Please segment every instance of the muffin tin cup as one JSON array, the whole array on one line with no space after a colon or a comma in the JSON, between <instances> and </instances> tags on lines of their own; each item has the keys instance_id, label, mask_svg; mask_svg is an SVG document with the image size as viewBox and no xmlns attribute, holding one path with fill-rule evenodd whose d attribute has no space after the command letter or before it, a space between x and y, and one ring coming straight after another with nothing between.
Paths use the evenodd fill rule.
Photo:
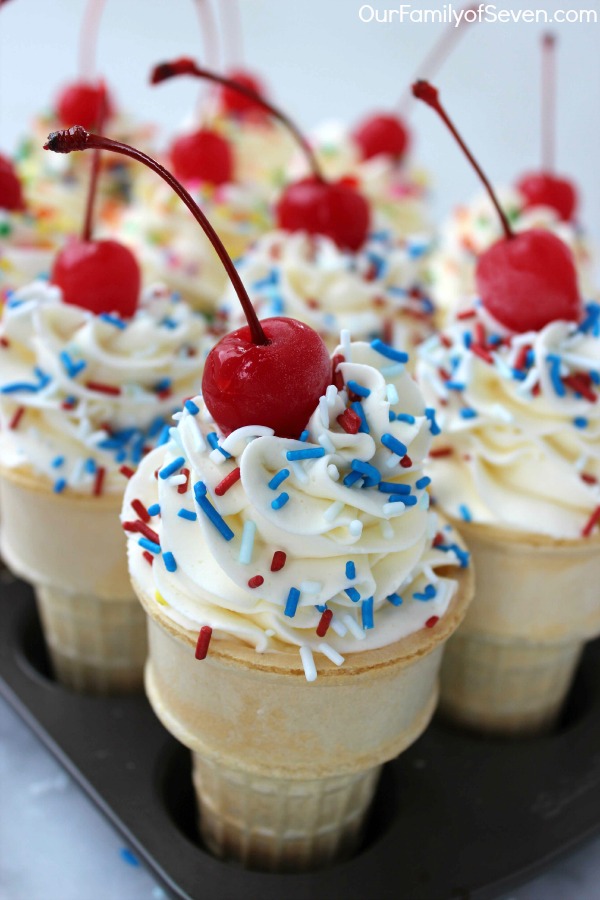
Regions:
<instances>
[{"instance_id":1,"label":"muffin tin cup","mask_svg":"<svg viewBox=\"0 0 600 900\"><path fill-rule=\"evenodd\" d=\"M545 737L510 741L475 737L437 720L411 748L384 767L360 847L350 859L309 874L266 874L213 858L199 837L189 752L170 737L157 720L142 694L109 698L76 694L53 680L31 588L5 574L0 591L0 691L92 799L172 897L198 900L210 893L212 900L228 900L235 895L255 900L362 900L366 897L420 900L464 897L487 900L529 878L600 829L600 641L586 647L560 723Z\"/></svg>"}]
</instances>

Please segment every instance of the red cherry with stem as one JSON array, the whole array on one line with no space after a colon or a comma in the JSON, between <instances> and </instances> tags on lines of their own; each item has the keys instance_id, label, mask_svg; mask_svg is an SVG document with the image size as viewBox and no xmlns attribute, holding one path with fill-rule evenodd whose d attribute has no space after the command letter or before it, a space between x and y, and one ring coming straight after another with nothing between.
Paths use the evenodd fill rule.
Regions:
<instances>
[{"instance_id":1,"label":"red cherry with stem","mask_svg":"<svg viewBox=\"0 0 600 900\"><path fill-rule=\"evenodd\" d=\"M136 312L141 282L141 273L136 258L128 248L114 240L92 240L93 215L100 167L100 152L95 150L92 164L82 236L71 238L55 257L49 281L61 288L63 302L85 308L97 315L103 313L116 313L123 318L130 318ZM102 125L103 111L101 107L99 120Z\"/></svg>"},{"instance_id":2,"label":"red cherry with stem","mask_svg":"<svg viewBox=\"0 0 600 900\"><path fill-rule=\"evenodd\" d=\"M242 116L250 114L264 116L264 107L250 97L226 85L221 88L219 95L220 106L224 113ZM228 72L228 79L240 86L261 97L265 95L265 89L259 78L247 71L237 68Z\"/></svg>"},{"instance_id":3,"label":"red cherry with stem","mask_svg":"<svg viewBox=\"0 0 600 900\"><path fill-rule=\"evenodd\" d=\"M233 154L230 143L222 136L216 132L202 127L193 133L183 135L174 140L170 150L170 157L177 178L187 182L200 181L217 186L234 180L234 163Z\"/></svg>"},{"instance_id":4,"label":"red cherry with stem","mask_svg":"<svg viewBox=\"0 0 600 900\"><path fill-rule=\"evenodd\" d=\"M173 189L197 220L215 249L235 289L249 324L222 338L206 359L202 389L207 407L224 435L245 425L263 425L274 428L278 435L298 437L331 381L331 365L328 351L319 335L306 325L293 319L273 319L260 322L238 273L215 230L186 189L163 167L149 156L132 147L77 128L51 133L45 147L56 152L91 149L111 150L143 163L163 178Z\"/></svg>"},{"instance_id":5,"label":"red cherry with stem","mask_svg":"<svg viewBox=\"0 0 600 900\"><path fill-rule=\"evenodd\" d=\"M362 160L368 160L380 155L391 157L394 161L399 161L406 155L410 142L410 134L408 128L399 117L391 114L377 113L363 120L352 133L352 138L360 149Z\"/></svg>"},{"instance_id":6,"label":"red cherry with stem","mask_svg":"<svg viewBox=\"0 0 600 900\"><path fill-rule=\"evenodd\" d=\"M58 119L63 125L68 126L81 122L85 122L85 127L90 128L98 125L101 109L105 106L105 120L111 118L114 112L114 104L104 84L80 81L66 86L59 95L56 106Z\"/></svg>"},{"instance_id":7,"label":"red cherry with stem","mask_svg":"<svg viewBox=\"0 0 600 900\"><path fill-rule=\"evenodd\" d=\"M577 191L572 182L565 178L558 177L554 172L556 121L556 60L555 47L556 39L553 34L544 34L542 41L542 171L529 173L518 179L516 186L524 201L525 209L538 206L546 206L555 210L563 221L569 222L574 219L578 203Z\"/></svg>"},{"instance_id":8,"label":"red cherry with stem","mask_svg":"<svg viewBox=\"0 0 600 900\"><path fill-rule=\"evenodd\" d=\"M6 210L12 212L24 211L25 207L25 203L21 184L13 165L6 157L0 154L0 209Z\"/></svg>"},{"instance_id":9,"label":"red cherry with stem","mask_svg":"<svg viewBox=\"0 0 600 900\"><path fill-rule=\"evenodd\" d=\"M278 226L288 231L305 231L309 233L329 237L342 249L356 251L364 244L369 230L370 212L367 201L350 182L343 179L331 183L324 178L313 151L304 135L287 115L250 89L197 65L194 60L184 57L177 60L157 65L151 74L151 83L156 84L175 76L186 75L203 78L225 86L246 96L283 124L291 133L305 154L312 171L312 175L288 185L282 194L276 206L276 218Z\"/></svg>"},{"instance_id":10,"label":"red cherry with stem","mask_svg":"<svg viewBox=\"0 0 600 900\"><path fill-rule=\"evenodd\" d=\"M499 215L505 236L495 243L480 256L476 266L476 284L483 306L501 324L516 332L538 330L554 320L578 321L582 313L583 307L577 284L577 275L570 250L562 241L550 232L539 230L530 230L514 234L489 182L439 101L437 89L425 81L418 81L413 86L414 96L434 109L450 130L482 181Z\"/></svg>"}]
</instances>

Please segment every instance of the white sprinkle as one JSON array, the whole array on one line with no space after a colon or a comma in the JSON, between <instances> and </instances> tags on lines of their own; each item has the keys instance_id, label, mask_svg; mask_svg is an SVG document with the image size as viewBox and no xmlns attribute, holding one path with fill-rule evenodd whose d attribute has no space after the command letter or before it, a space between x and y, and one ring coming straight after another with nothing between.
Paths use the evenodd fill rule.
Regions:
<instances>
[{"instance_id":1,"label":"white sprinkle","mask_svg":"<svg viewBox=\"0 0 600 900\"><path fill-rule=\"evenodd\" d=\"M338 395L338 391L335 385L331 384L333 385L329 385L326 391L326 397L328 405L331 407L334 405Z\"/></svg>"},{"instance_id":2,"label":"white sprinkle","mask_svg":"<svg viewBox=\"0 0 600 900\"><path fill-rule=\"evenodd\" d=\"M341 621L339 617L334 616L330 622L330 626L332 629L338 636L343 637L347 634L347 629L345 625Z\"/></svg>"},{"instance_id":3,"label":"white sprinkle","mask_svg":"<svg viewBox=\"0 0 600 900\"><path fill-rule=\"evenodd\" d=\"M329 453L335 453L336 449L330 438L326 433L319 436L318 443Z\"/></svg>"},{"instance_id":4,"label":"white sprinkle","mask_svg":"<svg viewBox=\"0 0 600 900\"><path fill-rule=\"evenodd\" d=\"M363 529L363 524L360 520L356 519L350 522L348 527L350 534L354 537L361 537Z\"/></svg>"},{"instance_id":5,"label":"white sprinkle","mask_svg":"<svg viewBox=\"0 0 600 900\"><path fill-rule=\"evenodd\" d=\"M85 441L89 445L94 445L99 443L109 438L109 433L103 430L99 430L89 435Z\"/></svg>"},{"instance_id":6,"label":"white sprinkle","mask_svg":"<svg viewBox=\"0 0 600 900\"><path fill-rule=\"evenodd\" d=\"M216 465L221 465L226 462L226 457L221 452L218 448L214 448L209 455L210 460Z\"/></svg>"},{"instance_id":7,"label":"white sprinkle","mask_svg":"<svg viewBox=\"0 0 600 900\"><path fill-rule=\"evenodd\" d=\"M78 459L73 468L69 481L74 486L80 483L84 474L85 460L81 458Z\"/></svg>"},{"instance_id":8,"label":"white sprinkle","mask_svg":"<svg viewBox=\"0 0 600 900\"><path fill-rule=\"evenodd\" d=\"M510 423L514 421L514 417L506 407L499 403L494 403L489 410L491 414L498 419L507 423Z\"/></svg>"},{"instance_id":9,"label":"white sprinkle","mask_svg":"<svg viewBox=\"0 0 600 900\"><path fill-rule=\"evenodd\" d=\"M342 329L340 333L340 343L344 357L346 362L351 362L351 344L350 333L348 329Z\"/></svg>"},{"instance_id":10,"label":"white sprinkle","mask_svg":"<svg viewBox=\"0 0 600 900\"><path fill-rule=\"evenodd\" d=\"M240 547L239 556L238 558L240 563L247 565L251 562L253 552L256 529L256 524L253 520L248 520L244 523Z\"/></svg>"},{"instance_id":11,"label":"white sprinkle","mask_svg":"<svg viewBox=\"0 0 600 900\"><path fill-rule=\"evenodd\" d=\"M392 526L390 522L386 520L380 522L380 528L382 535L386 540L390 540L394 535L394 531Z\"/></svg>"},{"instance_id":12,"label":"white sprinkle","mask_svg":"<svg viewBox=\"0 0 600 900\"><path fill-rule=\"evenodd\" d=\"M358 640L364 640L366 636L364 630L360 627L356 621L350 613L344 613L341 617L343 621L347 626L352 635Z\"/></svg>"},{"instance_id":13,"label":"white sprinkle","mask_svg":"<svg viewBox=\"0 0 600 900\"><path fill-rule=\"evenodd\" d=\"M496 352L491 353L495 365L499 372L501 376L507 380L513 381L513 374L512 370L505 360Z\"/></svg>"},{"instance_id":14,"label":"white sprinkle","mask_svg":"<svg viewBox=\"0 0 600 900\"><path fill-rule=\"evenodd\" d=\"M339 481L340 475L338 468L335 464L329 464L327 467L327 473L332 481Z\"/></svg>"},{"instance_id":15,"label":"white sprinkle","mask_svg":"<svg viewBox=\"0 0 600 900\"><path fill-rule=\"evenodd\" d=\"M575 463L575 468L577 472L581 472L585 469L588 459L588 455L584 454L577 459Z\"/></svg>"},{"instance_id":16,"label":"white sprinkle","mask_svg":"<svg viewBox=\"0 0 600 900\"><path fill-rule=\"evenodd\" d=\"M342 665L344 661L344 657L341 656L335 649L325 642L322 642L317 645L317 650L327 657L331 661L338 666Z\"/></svg>"},{"instance_id":17,"label":"white sprinkle","mask_svg":"<svg viewBox=\"0 0 600 900\"><path fill-rule=\"evenodd\" d=\"M311 648L305 645L300 647L300 654L305 673L306 679L309 682L315 681L317 677L317 673Z\"/></svg>"},{"instance_id":18,"label":"white sprinkle","mask_svg":"<svg viewBox=\"0 0 600 900\"><path fill-rule=\"evenodd\" d=\"M178 486L186 483L187 479L185 474L177 473L167 479L168 483L174 486Z\"/></svg>"},{"instance_id":19,"label":"white sprinkle","mask_svg":"<svg viewBox=\"0 0 600 900\"><path fill-rule=\"evenodd\" d=\"M174 443L179 448L183 451L183 445L181 436L178 428L174 427L169 427L169 434L170 438Z\"/></svg>"},{"instance_id":20,"label":"white sprinkle","mask_svg":"<svg viewBox=\"0 0 600 900\"><path fill-rule=\"evenodd\" d=\"M384 462L384 466L389 469L395 468L401 461L401 457L394 453L392 453L390 457Z\"/></svg>"},{"instance_id":21,"label":"white sprinkle","mask_svg":"<svg viewBox=\"0 0 600 900\"><path fill-rule=\"evenodd\" d=\"M582 368L588 370L600 371L600 362L590 357L571 353L564 353L562 356L562 360L576 368Z\"/></svg>"},{"instance_id":22,"label":"white sprinkle","mask_svg":"<svg viewBox=\"0 0 600 900\"><path fill-rule=\"evenodd\" d=\"M387 384L386 389L387 399L390 404L393 405L399 402L398 392L394 384Z\"/></svg>"},{"instance_id":23,"label":"white sprinkle","mask_svg":"<svg viewBox=\"0 0 600 900\"><path fill-rule=\"evenodd\" d=\"M319 412L321 420L323 427L328 428L329 426L329 406L325 394L319 398Z\"/></svg>"},{"instance_id":24,"label":"white sprinkle","mask_svg":"<svg viewBox=\"0 0 600 900\"><path fill-rule=\"evenodd\" d=\"M395 377L404 373L405 369L405 365L402 363L398 363L388 366L382 367L380 371L384 378L391 378Z\"/></svg>"},{"instance_id":25,"label":"white sprinkle","mask_svg":"<svg viewBox=\"0 0 600 900\"><path fill-rule=\"evenodd\" d=\"M390 502L383 505L382 510L383 514L388 517L397 517L405 513L407 508L404 503L400 502Z\"/></svg>"},{"instance_id":26,"label":"white sprinkle","mask_svg":"<svg viewBox=\"0 0 600 900\"><path fill-rule=\"evenodd\" d=\"M429 509L430 503L430 497L428 493L424 492L421 496L419 500L418 504L420 508L425 510Z\"/></svg>"},{"instance_id":27,"label":"white sprinkle","mask_svg":"<svg viewBox=\"0 0 600 900\"><path fill-rule=\"evenodd\" d=\"M516 392L522 396L528 396L539 379L539 372L537 366L533 366L527 376L522 382L518 382L517 385Z\"/></svg>"},{"instance_id":28,"label":"white sprinkle","mask_svg":"<svg viewBox=\"0 0 600 900\"><path fill-rule=\"evenodd\" d=\"M333 522L339 515L342 511L345 504L341 501L335 501L332 505L325 510L323 514L323 518L328 522Z\"/></svg>"},{"instance_id":29,"label":"white sprinkle","mask_svg":"<svg viewBox=\"0 0 600 900\"><path fill-rule=\"evenodd\" d=\"M179 412L177 412L173 413L172 418L173 420L177 422L182 418L183 414L180 410Z\"/></svg>"},{"instance_id":30,"label":"white sprinkle","mask_svg":"<svg viewBox=\"0 0 600 900\"><path fill-rule=\"evenodd\" d=\"M319 594L322 588L322 583L314 581L304 581L299 584L299 589L301 593L315 594Z\"/></svg>"}]
</instances>

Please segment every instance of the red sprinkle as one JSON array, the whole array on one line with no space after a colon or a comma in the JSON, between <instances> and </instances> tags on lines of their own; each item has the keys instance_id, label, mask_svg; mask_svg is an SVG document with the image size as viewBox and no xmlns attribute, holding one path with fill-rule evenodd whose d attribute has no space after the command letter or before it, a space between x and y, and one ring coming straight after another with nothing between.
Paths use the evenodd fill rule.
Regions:
<instances>
[{"instance_id":1,"label":"red sprinkle","mask_svg":"<svg viewBox=\"0 0 600 900\"><path fill-rule=\"evenodd\" d=\"M86 383L86 387L91 390L101 393L112 395L121 395L121 388L118 386L109 385L104 383L90 381Z\"/></svg>"},{"instance_id":2,"label":"red sprinkle","mask_svg":"<svg viewBox=\"0 0 600 900\"><path fill-rule=\"evenodd\" d=\"M489 364L493 364L494 361L491 353L479 344L472 344L470 348L471 352Z\"/></svg>"},{"instance_id":3,"label":"red sprinkle","mask_svg":"<svg viewBox=\"0 0 600 900\"><path fill-rule=\"evenodd\" d=\"M237 467L226 476L216 486L214 490L215 495L220 496L224 495L240 478L241 473L239 467Z\"/></svg>"},{"instance_id":4,"label":"red sprinkle","mask_svg":"<svg viewBox=\"0 0 600 900\"><path fill-rule=\"evenodd\" d=\"M443 346L449 349L452 345L452 340L447 336L443 334L440 334L440 341Z\"/></svg>"},{"instance_id":5,"label":"red sprinkle","mask_svg":"<svg viewBox=\"0 0 600 900\"><path fill-rule=\"evenodd\" d=\"M156 393L157 400L158 399L163 400L168 398L172 396L172 390L169 388L168 388Z\"/></svg>"},{"instance_id":6,"label":"red sprinkle","mask_svg":"<svg viewBox=\"0 0 600 900\"><path fill-rule=\"evenodd\" d=\"M593 511L588 521L582 531L582 536L585 537L589 536L594 528L600 521L600 505Z\"/></svg>"},{"instance_id":7,"label":"red sprinkle","mask_svg":"<svg viewBox=\"0 0 600 900\"><path fill-rule=\"evenodd\" d=\"M25 407L18 407L15 411L9 423L8 428L12 430L16 429L18 426L22 417L25 412Z\"/></svg>"},{"instance_id":8,"label":"red sprinkle","mask_svg":"<svg viewBox=\"0 0 600 900\"><path fill-rule=\"evenodd\" d=\"M400 461L400 465L404 468L408 468L412 467L412 462L411 458L407 455L405 455Z\"/></svg>"},{"instance_id":9,"label":"red sprinkle","mask_svg":"<svg viewBox=\"0 0 600 900\"><path fill-rule=\"evenodd\" d=\"M519 348L514 364L514 369L521 370L525 368L528 354L531 348L531 345L524 345Z\"/></svg>"},{"instance_id":10,"label":"red sprinkle","mask_svg":"<svg viewBox=\"0 0 600 900\"><path fill-rule=\"evenodd\" d=\"M143 522L150 522L151 517L143 503L139 499L135 499L131 501L131 505L134 510Z\"/></svg>"},{"instance_id":11,"label":"red sprinkle","mask_svg":"<svg viewBox=\"0 0 600 900\"><path fill-rule=\"evenodd\" d=\"M204 626L200 629L195 652L195 658L198 660L203 660L207 655L212 634L212 628L209 626Z\"/></svg>"},{"instance_id":12,"label":"red sprinkle","mask_svg":"<svg viewBox=\"0 0 600 900\"><path fill-rule=\"evenodd\" d=\"M456 319L463 320L473 318L476 316L476 309L467 309L457 313Z\"/></svg>"},{"instance_id":13,"label":"red sprinkle","mask_svg":"<svg viewBox=\"0 0 600 900\"><path fill-rule=\"evenodd\" d=\"M184 494L188 491L189 481L190 472L188 468L182 468L179 473L185 475L185 481L177 486L177 490L179 494Z\"/></svg>"},{"instance_id":14,"label":"red sprinkle","mask_svg":"<svg viewBox=\"0 0 600 900\"><path fill-rule=\"evenodd\" d=\"M74 409L75 405L76 405L74 400L64 400L61 404L61 408L66 410L70 410Z\"/></svg>"},{"instance_id":15,"label":"red sprinkle","mask_svg":"<svg viewBox=\"0 0 600 900\"><path fill-rule=\"evenodd\" d=\"M439 620L439 616L431 616L425 623L426 628L431 628L435 626Z\"/></svg>"},{"instance_id":16,"label":"red sprinkle","mask_svg":"<svg viewBox=\"0 0 600 900\"><path fill-rule=\"evenodd\" d=\"M94 482L93 491L93 496L100 496L102 493L106 469L101 466L97 468Z\"/></svg>"},{"instance_id":17,"label":"red sprinkle","mask_svg":"<svg viewBox=\"0 0 600 900\"><path fill-rule=\"evenodd\" d=\"M435 547L439 546L444 543L444 536L442 532L437 532L434 538L433 542L433 546Z\"/></svg>"},{"instance_id":18,"label":"red sprinkle","mask_svg":"<svg viewBox=\"0 0 600 900\"><path fill-rule=\"evenodd\" d=\"M131 532L138 532L139 528L138 527L138 520L134 521L126 521L122 523L122 527L124 531Z\"/></svg>"},{"instance_id":19,"label":"red sprinkle","mask_svg":"<svg viewBox=\"0 0 600 900\"><path fill-rule=\"evenodd\" d=\"M148 551L144 551L143 554L143 558L151 565L153 564L154 558L152 554Z\"/></svg>"},{"instance_id":20,"label":"red sprinkle","mask_svg":"<svg viewBox=\"0 0 600 900\"><path fill-rule=\"evenodd\" d=\"M326 634L333 616L333 611L327 608L323 613L320 620L316 630L316 635L323 638Z\"/></svg>"},{"instance_id":21,"label":"red sprinkle","mask_svg":"<svg viewBox=\"0 0 600 900\"><path fill-rule=\"evenodd\" d=\"M270 568L272 572L279 571L284 568L287 559L286 554L284 551L279 550L274 552Z\"/></svg>"},{"instance_id":22,"label":"red sprinkle","mask_svg":"<svg viewBox=\"0 0 600 900\"><path fill-rule=\"evenodd\" d=\"M591 380L586 373L575 373L562 378L564 384L575 392L581 394L582 397L592 402L597 402L597 394L590 388Z\"/></svg>"},{"instance_id":23,"label":"red sprinkle","mask_svg":"<svg viewBox=\"0 0 600 900\"><path fill-rule=\"evenodd\" d=\"M10 346L10 342L9 341L6 337L2 336L1 338L0 336L0 346L4 348L8 348Z\"/></svg>"},{"instance_id":24,"label":"red sprinkle","mask_svg":"<svg viewBox=\"0 0 600 900\"><path fill-rule=\"evenodd\" d=\"M261 586L264 582L264 578L260 575L256 575L248 580L248 586L251 588L256 588Z\"/></svg>"},{"instance_id":25,"label":"red sprinkle","mask_svg":"<svg viewBox=\"0 0 600 900\"><path fill-rule=\"evenodd\" d=\"M541 387L539 382L536 382L532 389L532 394L533 396L537 396L539 395L541 391Z\"/></svg>"},{"instance_id":26,"label":"red sprinkle","mask_svg":"<svg viewBox=\"0 0 600 900\"><path fill-rule=\"evenodd\" d=\"M338 416L336 420L337 422L343 430L350 434L354 434L358 433L361 423L360 417L353 409L346 409L342 414Z\"/></svg>"},{"instance_id":27,"label":"red sprinkle","mask_svg":"<svg viewBox=\"0 0 600 900\"><path fill-rule=\"evenodd\" d=\"M128 479L129 479L133 476L134 472L134 470L127 466L123 465L124 466L121 466L119 470L122 475Z\"/></svg>"},{"instance_id":28,"label":"red sprinkle","mask_svg":"<svg viewBox=\"0 0 600 900\"><path fill-rule=\"evenodd\" d=\"M332 359L332 382L338 390L342 390L344 386L344 381L342 373L337 370L338 365L343 362L345 362L345 357L341 354L335 354Z\"/></svg>"},{"instance_id":29,"label":"red sprinkle","mask_svg":"<svg viewBox=\"0 0 600 900\"><path fill-rule=\"evenodd\" d=\"M484 325L480 322L476 322L474 325L474 331L475 343L482 346L486 344L486 335Z\"/></svg>"},{"instance_id":30,"label":"red sprinkle","mask_svg":"<svg viewBox=\"0 0 600 900\"><path fill-rule=\"evenodd\" d=\"M157 533L152 529L144 522L140 520L137 520L137 531L154 543L160 545L160 539Z\"/></svg>"},{"instance_id":31,"label":"red sprinkle","mask_svg":"<svg viewBox=\"0 0 600 900\"><path fill-rule=\"evenodd\" d=\"M590 484L597 484L597 478L590 474L584 473L582 473L580 477L585 483Z\"/></svg>"},{"instance_id":32,"label":"red sprinkle","mask_svg":"<svg viewBox=\"0 0 600 900\"><path fill-rule=\"evenodd\" d=\"M430 457L433 458L444 457L452 455L454 451L452 447L442 447L440 448L431 449L429 453Z\"/></svg>"}]
</instances>

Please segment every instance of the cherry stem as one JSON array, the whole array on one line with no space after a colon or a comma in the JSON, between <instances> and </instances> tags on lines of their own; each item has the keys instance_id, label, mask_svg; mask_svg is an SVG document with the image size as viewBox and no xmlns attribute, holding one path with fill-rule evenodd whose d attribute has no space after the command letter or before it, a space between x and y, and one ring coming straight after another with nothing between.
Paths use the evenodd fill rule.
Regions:
<instances>
[{"instance_id":1,"label":"cherry stem","mask_svg":"<svg viewBox=\"0 0 600 900\"><path fill-rule=\"evenodd\" d=\"M220 238L207 218L188 192L170 172L152 158L136 148L87 131L81 126L74 126L66 130L51 132L43 149L61 153L68 153L87 149L108 150L128 157L145 165L163 178L181 199L201 226L220 259L236 291L246 317L253 343L264 345L269 343L249 297L238 273Z\"/></svg>"},{"instance_id":2,"label":"cherry stem","mask_svg":"<svg viewBox=\"0 0 600 900\"><path fill-rule=\"evenodd\" d=\"M97 196L97 186L100 170L101 154L100 150L95 150L93 154L86 204L83 229L82 230L82 241L87 242L92 241L95 200ZM101 96L98 119L96 126L99 132L103 130L106 113L106 93L102 84L103 90Z\"/></svg>"},{"instance_id":3,"label":"cherry stem","mask_svg":"<svg viewBox=\"0 0 600 900\"><path fill-rule=\"evenodd\" d=\"M85 82L87 73L90 78L94 75L96 67L95 63L96 51L100 21L105 4L105 0L88 0L82 24L79 49L79 68L80 76Z\"/></svg>"},{"instance_id":4,"label":"cherry stem","mask_svg":"<svg viewBox=\"0 0 600 900\"><path fill-rule=\"evenodd\" d=\"M556 39L554 34L548 33L543 36L542 43L542 126L541 133L542 143L541 154L543 171L553 172L555 168L556 102L556 55L555 51Z\"/></svg>"},{"instance_id":5,"label":"cherry stem","mask_svg":"<svg viewBox=\"0 0 600 900\"><path fill-rule=\"evenodd\" d=\"M437 40L420 63L411 81L422 79L430 80L436 75L466 30L464 26L478 20L470 20L465 17L466 12L478 10L478 3L468 3L463 6L458 14L460 17L458 26L453 22L445 27ZM399 106L399 112L405 115L414 98L409 86L401 98Z\"/></svg>"},{"instance_id":6,"label":"cherry stem","mask_svg":"<svg viewBox=\"0 0 600 900\"><path fill-rule=\"evenodd\" d=\"M291 133L303 151L315 178L322 182L326 181L314 152L307 139L293 121L284 113L250 88L224 76L215 73L198 65L191 58L183 57L173 61L160 64L155 67L151 75L151 84L157 84L172 77L183 75L190 75L214 82L236 91L252 100L284 125Z\"/></svg>"},{"instance_id":7,"label":"cherry stem","mask_svg":"<svg viewBox=\"0 0 600 900\"><path fill-rule=\"evenodd\" d=\"M437 89L426 80L418 80L412 86L412 91L415 98L424 102L436 111L451 132L483 183L490 198L499 215L506 239L512 239L514 235L511 229L506 215L499 203L495 193L489 181L470 151L440 102Z\"/></svg>"},{"instance_id":8,"label":"cherry stem","mask_svg":"<svg viewBox=\"0 0 600 900\"><path fill-rule=\"evenodd\" d=\"M227 49L226 56L231 66L239 66L243 61L243 35L240 9L238 0L228 0L222 6L224 13L222 20Z\"/></svg>"}]
</instances>

